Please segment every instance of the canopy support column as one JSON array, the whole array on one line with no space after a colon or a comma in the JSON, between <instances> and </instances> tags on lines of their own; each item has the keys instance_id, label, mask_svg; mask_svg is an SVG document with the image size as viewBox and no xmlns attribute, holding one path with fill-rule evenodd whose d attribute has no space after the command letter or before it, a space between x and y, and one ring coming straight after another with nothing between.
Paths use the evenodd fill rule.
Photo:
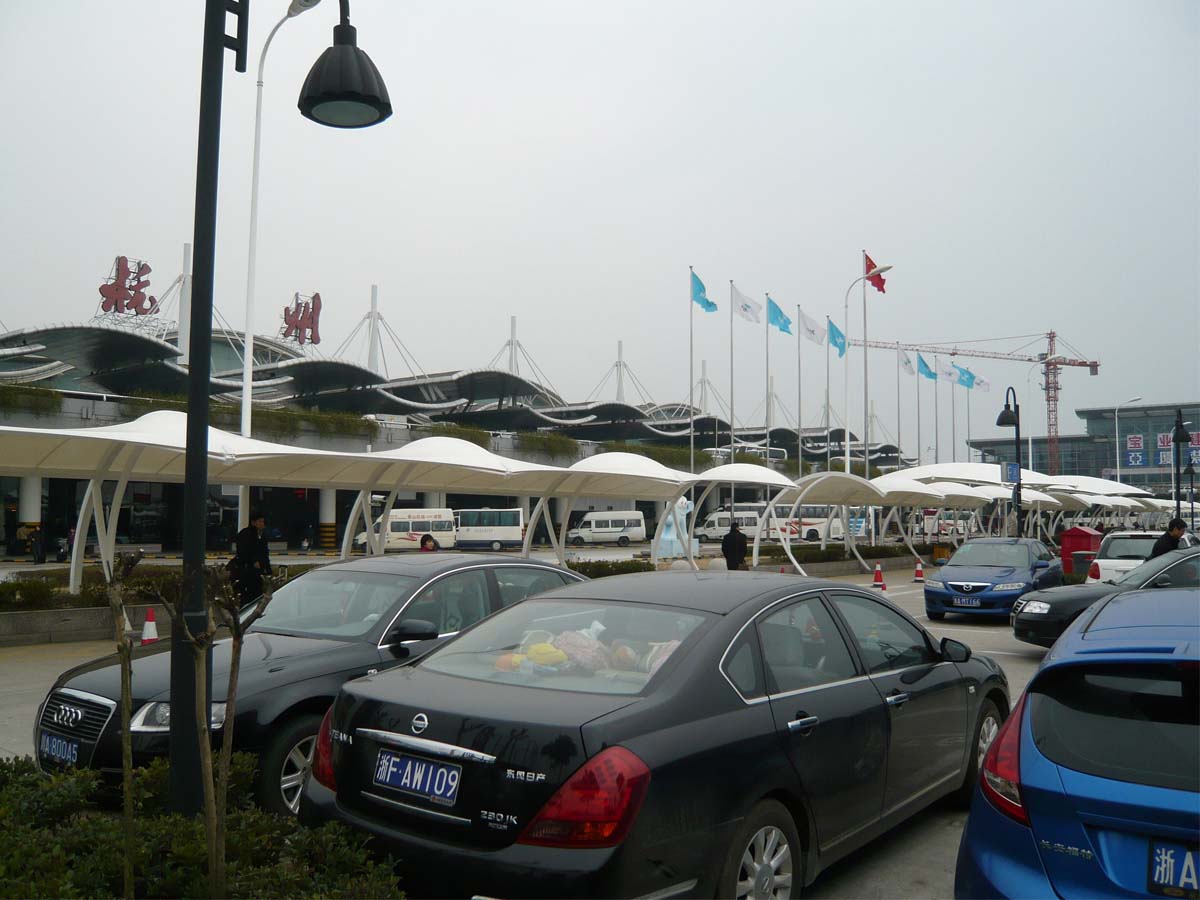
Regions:
<instances>
[{"instance_id":1,"label":"canopy support column","mask_svg":"<svg viewBox=\"0 0 1200 900\"><path fill-rule=\"evenodd\" d=\"M795 518L802 504L805 495L812 485L819 483L821 479L818 479L809 485L801 488L791 508L788 519ZM794 555L789 541L783 543L784 550L789 559L800 575L807 575L807 574ZM831 519L827 517L827 528Z\"/></svg>"},{"instance_id":2,"label":"canopy support column","mask_svg":"<svg viewBox=\"0 0 1200 900\"><path fill-rule=\"evenodd\" d=\"M522 544L522 558L529 558L531 550L534 533L539 517L543 516L543 511L547 504L547 496L541 496L537 501L527 521L527 525ZM548 530L552 536L553 528L552 524L548 524Z\"/></svg>"},{"instance_id":3,"label":"canopy support column","mask_svg":"<svg viewBox=\"0 0 1200 900\"><path fill-rule=\"evenodd\" d=\"M868 572L872 571L870 567L861 556L857 548L856 544L850 523L849 513L849 507L843 506L842 511L845 539L850 550L858 560L864 571Z\"/></svg>"},{"instance_id":4,"label":"canopy support column","mask_svg":"<svg viewBox=\"0 0 1200 900\"><path fill-rule=\"evenodd\" d=\"M350 557L353 544L354 532L365 501L369 504L369 492L365 489L361 489L357 492L355 500L349 512L346 528L343 538L340 557L344 560ZM370 524L368 520L367 527L368 542L370 539Z\"/></svg>"},{"instance_id":5,"label":"canopy support column","mask_svg":"<svg viewBox=\"0 0 1200 900\"><path fill-rule=\"evenodd\" d=\"M78 594L82 584L82 567L87 535L90 523L100 506L104 478L122 448L119 444L110 448L105 454L93 477L89 481L81 505L72 552L69 581L69 589L72 594ZM103 556L104 539L107 533L103 529L103 515L96 517L98 548ZM111 569L107 569L104 574L107 582L111 577ZM128 466L124 471L128 473Z\"/></svg>"},{"instance_id":6,"label":"canopy support column","mask_svg":"<svg viewBox=\"0 0 1200 900\"><path fill-rule=\"evenodd\" d=\"M565 504L560 525L559 544L555 549L557 556L560 565L565 566L566 562L565 558L566 536L568 529L570 515L574 505L575 499L574 495L563 498Z\"/></svg>"}]
</instances>

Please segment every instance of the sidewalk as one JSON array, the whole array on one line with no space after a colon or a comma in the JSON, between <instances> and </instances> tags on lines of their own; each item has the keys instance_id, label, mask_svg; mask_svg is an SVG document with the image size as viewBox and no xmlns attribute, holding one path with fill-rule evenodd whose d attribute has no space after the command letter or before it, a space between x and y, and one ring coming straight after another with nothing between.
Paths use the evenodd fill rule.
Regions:
<instances>
[{"instance_id":1,"label":"sidewalk","mask_svg":"<svg viewBox=\"0 0 1200 900\"><path fill-rule=\"evenodd\" d=\"M38 707L60 673L72 666L113 652L113 640L9 647L0 650L0 756L33 754L33 730Z\"/></svg>"}]
</instances>

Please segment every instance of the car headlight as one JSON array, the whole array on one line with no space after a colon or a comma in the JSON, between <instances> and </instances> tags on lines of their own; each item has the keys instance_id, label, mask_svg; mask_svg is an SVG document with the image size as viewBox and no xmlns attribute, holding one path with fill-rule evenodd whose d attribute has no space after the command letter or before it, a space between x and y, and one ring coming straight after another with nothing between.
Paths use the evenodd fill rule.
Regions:
<instances>
[{"instance_id":1,"label":"car headlight","mask_svg":"<svg viewBox=\"0 0 1200 900\"><path fill-rule=\"evenodd\" d=\"M1019 590L1023 589L1027 586L1025 582L1012 582L995 585L992 589L994 591L1006 591Z\"/></svg>"},{"instance_id":2,"label":"car headlight","mask_svg":"<svg viewBox=\"0 0 1200 900\"><path fill-rule=\"evenodd\" d=\"M1049 613L1051 606L1046 602L1034 600L1026 603L1021 609L1019 614L1043 615Z\"/></svg>"},{"instance_id":3,"label":"car headlight","mask_svg":"<svg viewBox=\"0 0 1200 900\"><path fill-rule=\"evenodd\" d=\"M130 728L131 732L146 733L157 733L168 732L170 728L170 706L168 702L150 702L139 708L132 718ZM224 724L226 712L226 706L224 702L211 704L210 711L210 728L219 730Z\"/></svg>"}]
</instances>

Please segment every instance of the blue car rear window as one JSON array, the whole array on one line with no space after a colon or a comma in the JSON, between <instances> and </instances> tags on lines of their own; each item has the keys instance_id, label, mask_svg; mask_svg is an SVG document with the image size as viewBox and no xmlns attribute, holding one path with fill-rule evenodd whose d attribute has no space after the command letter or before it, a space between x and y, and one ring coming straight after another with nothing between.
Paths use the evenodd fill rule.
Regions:
<instances>
[{"instance_id":1,"label":"blue car rear window","mask_svg":"<svg viewBox=\"0 0 1200 900\"><path fill-rule=\"evenodd\" d=\"M1031 733L1036 746L1048 758L1061 766L1092 775L1124 782L1200 792L1200 666L1195 662L1113 663L1082 666L1066 666L1046 672L1030 689Z\"/></svg>"}]
</instances>

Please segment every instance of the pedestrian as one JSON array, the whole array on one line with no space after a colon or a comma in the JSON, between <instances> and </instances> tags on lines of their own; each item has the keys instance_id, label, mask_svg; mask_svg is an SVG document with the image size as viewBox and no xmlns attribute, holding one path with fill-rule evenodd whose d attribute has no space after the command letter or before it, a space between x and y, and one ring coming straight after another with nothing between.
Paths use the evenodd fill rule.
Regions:
<instances>
[{"instance_id":1,"label":"pedestrian","mask_svg":"<svg viewBox=\"0 0 1200 900\"><path fill-rule=\"evenodd\" d=\"M264 535L265 527L265 517L260 511L252 511L249 525L238 532L236 539L236 554L231 563L231 576L242 605L246 605L257 600L262 593L263 578L272 575L268 543Z\"/></svg>"},{"instance_id":2,"label":"pedestrian","mask_svg":"<svg viewBox=\"0 0 1200 900\"><path fill-rule=\"evenodd\" d=\"M435 552L437 549L437 545L433 535L427 534L421 538L419 551L426 552Z\"/></svg>"},{"instance_id":3,"label":"pedestrian","mask_svg":"<svg viewBox=\"0 0 1200 900\"><path fill-rule=\"evenodd\" d=\"M1173 518L1168 524L1166 531L1156 540L1148 559L1152 559L1169 552L1178 549L1182 537L1186 529L1186 524L1182 518Z\"/></svg>"},{"instance_id":4,"label":"pedestrian","mask_svg":"<svg viewBox=\"0 0 1200 900\"><path fill-rule=\"evenodd\" d=\"M39 524L34 524L29 533L29 537L30 551L33 557L33 563L38 565L45 563L46 557L44 536Z\"/></svg>"},{"instance_id":5,"label":"pedestrian","mask_svg":"<svg viewBox=\"0 0 1200 900\"><path fill-rule=\"evenodd\" d=\"M18 525L15 533L16 543L16 552L22 554L28 552L28 542L30 530L28 526L23 522Z\"/></svg>"},{"instance_id":6,"label":"pedestrian","mask_svg":"<svg viewBox=\"0 0 1200 900\"><path fill-rule=\"evenodd\" d=\"M722 538L721 551L725 559L728 570L733 571L744 568L747 549L747 538L740 530L736 521L732 521L729 532Z\"/></svg>"}]
</instances>

